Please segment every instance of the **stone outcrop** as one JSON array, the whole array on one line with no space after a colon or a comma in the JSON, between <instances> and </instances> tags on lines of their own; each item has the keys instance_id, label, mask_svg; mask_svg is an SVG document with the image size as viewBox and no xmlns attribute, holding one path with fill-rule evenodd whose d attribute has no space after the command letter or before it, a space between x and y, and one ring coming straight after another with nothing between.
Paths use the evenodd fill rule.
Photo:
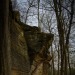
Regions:
<instances>
[{"instance_id":1,"label":"stone outcrop","mask_svg":"<svg viewBox=\"0 0 75 75\"><path fill-rule=\"evenodd\" d=\"M45 74L44 72L46 71L43 71L46 67L47 68L46 70L49 68L49 61L51 60L51 56L49 54L48 48L49 48L53 40L53 34L51 34L40 32L40 29L37 27L33 27L26 25L19 21L15 22L17 21L13 20L12 21L11 25L10 23L10 28L11 44L11 56L12 62L11 60L12 64L12 74L15 75L20 75L18 74L23 75L29 75L29 73L32 75L48 75L47 72L47 70Z\"/></svg>"},{"instance_id":2,"label":"stone outcrop","mask_svg":"<svg viewBox=\"0 0 75 75\"><path fill-rule=\"evenodd\" d=\"M15 10L14 15L10 10L10 20L9 24L10 34L11 50L11 69L12 75L48 75L49 63L52 57L50 55L48 50L53 40L53 34L50 34L41 32L39 28L34 26L32 27L25 24L21 22L19 18L20 16L19 12L18 11L16 12Z\"/></svg>"},{"instance_id":3,"label":"stone outcrop","mask_svg":"<svg viewBox=\"0 0 75 75\"><path fill-rule=\"evenodd\" d=\"M26 41L24 35L24 33L21 27L18 23L13 20L12 19L12 23L10 25L10 32L11 46L11 61L12 65L11 63L12 67L12 74L15 75L29 75L30 67L29 59L28 55L28 51Z\"/></svg>"}]
</instances>

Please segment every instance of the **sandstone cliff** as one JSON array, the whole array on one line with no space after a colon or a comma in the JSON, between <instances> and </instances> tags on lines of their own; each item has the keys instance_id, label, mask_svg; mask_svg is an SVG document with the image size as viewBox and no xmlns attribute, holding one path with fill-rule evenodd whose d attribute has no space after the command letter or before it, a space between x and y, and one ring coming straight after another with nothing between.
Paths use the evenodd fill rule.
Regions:
<instances>
[{"instance_id":1,"label":"sandstone cliff","mask_svg":"<svg viewBox=\"0 0 75 75\"><path fill-rule=\"evenodd\" d=\"M40 29L39 28L34 26L32 27L25 24L21 22L19 16L20 18L20 15L18 11L13 11L11 12L10 10L10 17L9 24L10 34L11 50L11 64L12 70L11 68L12 74L13 75L49 75L46 73L48 72L43 69L45 69L45 67L47 71L49 65L49 61L51 60L51 57L49 53L48 49L50 46L53 40L53 34L51 34L40 32ZM42 66L39 66L40 65Z\"/></svg>"}]
</instances>

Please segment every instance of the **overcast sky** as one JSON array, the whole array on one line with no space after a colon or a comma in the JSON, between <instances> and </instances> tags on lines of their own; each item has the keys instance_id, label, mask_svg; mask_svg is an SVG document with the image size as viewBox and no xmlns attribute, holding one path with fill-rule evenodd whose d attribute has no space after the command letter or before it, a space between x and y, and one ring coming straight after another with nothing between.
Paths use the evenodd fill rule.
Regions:
<instances>
[{"instance_id":1,"label":"overcast sky","mask_svg":"<svg viewBox=\"0 0 75 75\"><path fill-rule=\"evenodd\" d=\"M16 7L16 5L19 5L20 6L20 8L28 7L26 6L27 4L23 3L26 2L27 0L11 0L12 1L13 10L16 10L15 6ZM30 26L38 26L37 15L36 16L28 17L28 22L27 23L28 25L30 25ZM35 12L36 9L34 10L33 11ZM25 11L25 10L22 10L22 11ZM24 22L24 19L22 20ZM20 13L22 15L22 13ZM23 15L25 15L23 14ZM14 1L15 1L15 2ZM19 4L20 4L20 5Z\"/></svg>"},{"instance_id":2,"label":"overcast sky","mask_svg":"<svg viewBox=\"0 0 75 75\"><path fill-rule=\"evenodd\" d=\"M28 20L27 24L33 26L38 26L38 24L37 17L35 16L31 17L28 17ZM28 1L26 0L17 0L18 3L22 3ZM25 6L23 5L22 5L23 7Z\"/></svg>"}]
</instances>

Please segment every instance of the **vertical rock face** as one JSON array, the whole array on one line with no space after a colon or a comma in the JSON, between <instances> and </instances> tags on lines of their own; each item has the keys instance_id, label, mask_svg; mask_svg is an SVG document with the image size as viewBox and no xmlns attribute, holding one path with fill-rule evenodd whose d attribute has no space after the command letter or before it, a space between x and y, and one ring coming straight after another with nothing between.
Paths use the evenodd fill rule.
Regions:
<instances>
[{"instance_id":1,"label":"vertical rock face","mask_svg":"<svg viewBox=\"0 0 75 75\"><path fill-rule=\"evenodd\" d=\"M19 13L15 11L14 14L10 11L10 23L9 21L10 26L9 24L10 30L10 34L11 50L11 67L12 67L11 69L12 75L48 75L49 63L52 57L50 55L48 50L53 40L53 34L41 33L39 28L37 27L33 27L26 25L21 22L20 21L19 17L20 15Z\"/></svg>"},{"instance_id":2,"label":"vertical rock face","mask_svg":"<svg viewBox=\"0 0 75 75\"><path fill-rule=\"evenodd\" d=\"M29 75L30 72L30 75L48 75L49 63L50 59L51 61L51 56L49 54L48 48L49 48L52 42L53 38L53 34L41 33L38 27L32 27L24 24L19 21L20 22L15 22L13 19L12 22L10 25L10 30L11 46L11 60L12 64L11 62L12 66L12 75Z\"/></svg>"},{"instance_id":3,"label":"vertical rock face","mask_svg":"<svg viewBox=\"0 0 75 75\"><path fill-rule=\"evenodd\" d=\"M12 69L12 75L29 75L30 67L28 55L28 54L27 50L28 52L27 45L25 39L23 30L22 29L19 24L14 21L12 21L12 24L10 26L10 31L11 45L11 55Z\"/></svg>"}]
</instances>

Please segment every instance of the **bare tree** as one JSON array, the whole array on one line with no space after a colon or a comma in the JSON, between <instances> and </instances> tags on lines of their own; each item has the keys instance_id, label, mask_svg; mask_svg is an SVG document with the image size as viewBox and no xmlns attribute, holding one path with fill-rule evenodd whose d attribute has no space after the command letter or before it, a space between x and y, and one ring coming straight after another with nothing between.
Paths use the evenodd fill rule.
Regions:
<instances>
[{"instance_id":1,"label":"bare tree","mask_svg":"<svg viewBox=\"0 0 75 75\"><path fill-rule=\"evenodd\" d=\"M73 6L74 6L74 0L71 1L71 14L69 14L71 16L70 21L68 20L70 23L69 23L69 29L67 33L66 43L65 43L65 36L64 36L64 31L65 29L64 29L65 22L63 21L63 15L62 14L63 14L63 10L62 9L63 8L63 4L62 3L65 3L64 2L59 0L59 1L52 0L54 1L55 13L56 13L56 18L57 18L57 27L58 27L58 33L59 33L59 43L60 43L60 49L61 49L61 75L67 75L67 49L64 47L67 46L67 42L69 44L69 35L70 35L70 31L71 31L71 24L72 24L73 14L75 14L73 13L74 11L73 9L74 9ZM69 10L66 8L67 11ZM69 60L69 57L68 57L68 60ZM63 60L65 60L64 62ZM65 71L63 72L63 70ZM67 47L67 48L69 48ZM63 64L63 63L65 63ZM63 41L62 41L63 40ZM69 56L69 55L68 55ZM70 67L70 66L69 66ZM65 70L64 69L65 69Z\"/></svg>"},{"instance_id":2,"label":"bare tree","mask_svg":"<svg viewBox=\"0 0 75 75\"><path fill-rule=\"evenodd\" d=\"M38 27L40 27L40 26L39 23L40 25L39 20L39 5L40 7L39 3L40 5L40 0L37 0L38 4Z\"/></svg>"},{"instance_id":3,"label":"bare tree","mask_svg":"<svg viewBox=\"0 0 75 75\"><path fill-rule=\"evenodd\" d=\"M59 42L61 54L61 68L60 72L61 70L61 75L67 75L67 72L69 60L69 49L68 51L69 47L68 45L69 43L69 38L70 40L69 36L70 38L70 33L72 25L72 23L74 16L73 17L74 13L74 0L70 1L68 0L67 2L63 0L62 1L60 0L58 1L59 0L54 1L56 0L53 0L53 2L48 0L46 1L48 5L49 3L52 9L53 8L54 11L56 15L57 25L58 32L59 36ZM50 32L50 29L49 22L52 23L50 22L52 21L48 21L47 17L44 21L46 22L47 19L47 23L45 24L44 22L45 26L46 28L48 26ZM69 63L69 67L70 69L70 65ZM68 17L70 18L67 18Z\"/></svg>"},{"instance_id":4,"label":"bare tree","mask_svg":"<svg viewBox=\"0 0 75 75\"><path fill-rule=\"evenodd\" d=\"M17 3L17 9L19 10L22 15L21 14L21 18L26 25L28 20L28 19L31 15L33 18L34 14L34 12L33 15L31 13L35 11L32 11L33 8L34 10L34 8L36 4L35 5L35 0L26 0L26 2L23 2Z\"/></svg>"}]
</instances>

